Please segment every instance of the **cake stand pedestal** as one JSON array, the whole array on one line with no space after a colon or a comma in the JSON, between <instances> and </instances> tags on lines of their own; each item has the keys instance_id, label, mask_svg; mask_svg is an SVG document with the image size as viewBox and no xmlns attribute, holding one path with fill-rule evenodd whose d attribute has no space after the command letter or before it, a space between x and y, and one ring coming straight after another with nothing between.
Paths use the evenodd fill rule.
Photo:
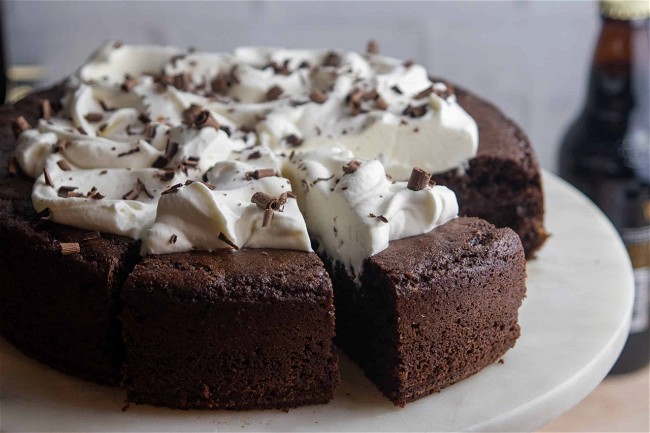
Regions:
<instances>
[{"instance_id":1,"label":"cake stand pedestal","mask_svg":"<svg viewBox=\"0 0 650 433\"><path fill-rule=\"evenodd\" d=\"M520 312L522 334L515 347L503 357L503 363L495 363L477 374L440 392L399 408L388 402L351 362L342 356L342 382L333 401L326 405L302 407L288 412L276 411L231 412L225 411L184 411L133 405L123 412L125 392L71 378L29 359L4 340L0 340L1 426L2 431L386 431L533 431L572 407L593 390L606 375L622 348L627 335L633 298L633 276L626 251L612 226L599 210L571 186L549 173L544 173L547 213L547 227L552 236L537 258L528 263L528 292Z\"/></svg>"}]
</instances>

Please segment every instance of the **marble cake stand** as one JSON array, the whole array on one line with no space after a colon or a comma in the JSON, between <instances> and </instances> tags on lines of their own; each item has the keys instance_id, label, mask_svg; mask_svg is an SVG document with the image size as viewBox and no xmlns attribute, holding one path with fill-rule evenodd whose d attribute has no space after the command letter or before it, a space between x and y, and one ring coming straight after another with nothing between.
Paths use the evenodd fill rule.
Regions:
<instances>
[{"instance_id":1,"label":"marble cake stand","mask_svg":"<svg viewBox=\"0 0 650 433\"><path fill-rule=\"evenodd\" d=\"M359 369L344 357L342 363L343 381L333 401L326 405L305 407L284 412L276 411L229 412L223 411L181 411L143 406L131 406L123 413L124 393L120 390L96 385L68 377L28 359L4 340L0 340L1 431L367 431L435 431L528 431L536 429L573 406L593 390L605 376L622 348L627 334L633 295L633 279L629 261L623 246L609 222L585 197L553 175L544 173L547 205L547 228L553 234L537 259L528 263L528 294L520 312L522 335L516 346L504 356L503 361L490 366L475 376L400 409L393 406L367 381Z\"/></svg>"}]
</instances>

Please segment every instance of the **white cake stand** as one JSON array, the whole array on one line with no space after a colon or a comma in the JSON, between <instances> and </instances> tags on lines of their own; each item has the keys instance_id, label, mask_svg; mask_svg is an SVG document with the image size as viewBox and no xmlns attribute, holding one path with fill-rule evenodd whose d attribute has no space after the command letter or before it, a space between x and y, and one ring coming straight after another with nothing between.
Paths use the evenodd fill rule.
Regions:
<instances>
[{"instance_id":1,"label":"white cake stand","mask_svg":"<svg viewBox=\"0 0 650 433\"><path fill-rule=\"evenodd\" d=\"M342 384L330 404L283 411L228 412L224 411L183 411L133 405L123 412L124 393L117 389L99 386L66 376L30 360L4 340L0 341L1 381L1 430L8 431L371 431L437 430L448 431L528 431L536 429L575 405L595 388L605 376L619 354L627 335L633 295L633 279L628 256L614 229L598 209L574 189L551 174L545 173L547 227L552 236L537 258L528 263L528 293L520 312L522 335L515 347L504 356L504 364L493 364L471 378L399 409L388 402L350 361L342 359Z\"/></svg>"}]
</instances>

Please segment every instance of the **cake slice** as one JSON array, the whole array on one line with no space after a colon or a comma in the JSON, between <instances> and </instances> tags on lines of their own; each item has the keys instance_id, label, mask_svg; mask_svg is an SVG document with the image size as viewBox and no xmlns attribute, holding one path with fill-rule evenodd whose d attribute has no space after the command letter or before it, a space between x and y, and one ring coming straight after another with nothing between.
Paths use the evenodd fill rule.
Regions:
<instances>
[{"instance_id":1,"label":"cake slice","mask_svg":"<svg viewBox=\"0 0 650 433\"><path fill-rule=\"evenodd\" d=\"M360 285L356 284L342 266L325 259L333 279L337 320L337 345L361 366L368 378L396 405L402 405L442 389L471 375L497 360L514 345L519 335L518 311L525 293L525 260L521 242L511 229L498 229L485 221L475 218L457 218L423 235L392 241L387 249L369 258L365 263Z\"/></svg>"},{"instance_id":2,"label":"cake slice","mask_svg":"<svg viewBox=\"0 0 650 433\"><path fill-rule=\"evenodd\" d=\"M126 276L138 258L138 244L133 240L109 234L102 234L60 225L46 221L47 214L37 216L28 200L0 200L0 303L0 329L3 335L24 352L44 363L74 376L106 384L118 384L121 379L121 369L124 353L117 313L120 307L119 293Z\"/></svg>"},{"instance_id":3,"label":"cake slice","mask_svg":"<svg viewBox=\"0 0 650 433\"><path fill-rule=\"evenodd\" d=\"M126 382L129 401L184 409L197 408L242 409L287 408L330 401L339 379L338 356L333 344L334 330L333 294L329 277L316 254L289 250L244 249L234 252L223 250L148 256L137 266L126 282L123 293L124 309L121 317L127 353Z\"/></svg>"}]
</instances>

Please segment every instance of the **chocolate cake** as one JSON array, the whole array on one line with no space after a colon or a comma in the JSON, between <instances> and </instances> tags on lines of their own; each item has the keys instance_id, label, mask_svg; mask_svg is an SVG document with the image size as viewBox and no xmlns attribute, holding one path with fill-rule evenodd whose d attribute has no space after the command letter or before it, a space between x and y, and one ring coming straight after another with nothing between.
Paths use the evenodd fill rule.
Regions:
<instances>
[{"instance_id":1,"label":"chocolate cake","mask_svg":"<svg viewBox=\"0 0 650 433\"><path fill-rule=\"evenodd\" d=\"M542 246L548 236L544 228L544 205L540 171L536 156L526 135L516 124L490 103L460 88L455 87L456 96L460 105L476 120L479 130L479 147L477 156L470 160L468 168L464 171L454 170L432 176L437 183L447 186L456 193L460 207L460 214L482 218L499 227L510 227L520 236L527 258L532 258L537 250Z\"/></svg>"},{"instance_id":2,"label":"chocolate cake","mask_svg":"<svg viewBox=\"0 0 650 433\"><path fill-rule=\"evenodd\" d=\"M339 346L354 359L387 397L399 406L439 390L480 370L512 347L519 334L517 311L525 291L524 249L529 258L544 242L542 189L538 166L530 143L521 130L492 105L463 90L454 91L460 104L477 122L480 138L478 152L464 167L434 174L432 179L456 192L462 215L483 217L502 229L475 218L456 218L426 233L391 241L387 248L365 260L359 280L321 251L331 277L316 254L310 251L306 229L291 227L299 215L288 181L279 177L279 166L241 170L248 165L285 157L303 144L303 139L293 134L280 137L272 154L252 145L220 157L236 166L219 171L191 152L181 155L185 147L169 138L163 148L153 146L157 129L172 137L171 120L131 111L116 123L132 120L116 143L126 146L133 136L143 136L138 147L117 151L115 166L128 176L123 157L142 158L159 155L135 170L162 170L152 176L169 188L155 190L137 178L137 186L120 190L119 197L143 207L161 202L148 238L142 240L54 223L49 208L37 213L32 207L62 199L93 203L97 190L83 194L59 182L58 198L46 168L36 182L23 174L13 158L17 146L11 123L21 115L32 126L43 116L43 100L56 109L65 90L60 85L0 110L0 331L25 353L69 374L103 383L123 383L130 401L179 408L286 408L329 401L339 380L334 338L334 305ZM251 125L235 125L194 103L178 112L181 132L228 142L234 136L247 138ZM238 240L215 230L203 234L200 223L211 224L217 219L192 204L191 197L214 197L218 194L231 200L233 215L244 202L251 229L232 229ZM47 133L85 141L90 127L98 133L111 128L100 121L121 110L96 99L76 127L71 116L62 116L63 127L52 122L40 123ZM162 76L142 75L154 99L166 92L190 92L192 76L165 72ZM390 105L376 93L353 91L346 97L343 109L353 118L371 110L385 112ZM193 96L220 102L239 81L235 68L209 82L203 80ZM273 232L282 243L295 232L301 232L308 246L301 251L258 244ZM412 124L436 107L407 105L398 115L409 119L388 126L418 131ZM121 91L115 101L126 101L138 81L119 72L121 83L104 84L103 92ZM277 192L246 190L245 200L233 198L235 189L215 190L225 180L249 187L252 180ZM432 103L456 105L449 90L433 86L413 97L418 101L440 94ZM286 99L291 108L326 104L331 93L314 88L307 101ZM107 173L77 156L76 167L60 160L57 165L71 181L76 169ZM281 77L290 76L289 63L271 63L258 67ZM262 95L262 105L285 98L284 89L275 85ZM171 57L172 73L190 54L160 48ZM323 67L337 67L342 60L334 52L324 56ZM368 214L374 222L389 224L384 215ZM471 119L467 119L466 141L472 141ZM207 241L205 251L195 251L203 236ZM403 91L392 85L393 97L400 99ZM434 182L425 182L416 189L433 189ZM54 154L67 156L56 141ZM184 176L184 183L170 182L175 175ZM122 47L116 44L107 50L111 54ZM83 223L94 225L93 213ZM199 178L191 178L203 163ZM101 204L120 199L108 196Z\"/></svg>"},{"instance_id":3,"label":"chocolate cake","mask_svg":"<svg viewBox=\"0 0 650 433\"><path fill-rule=\"evenodd\" d=\"M366 374L395 405L402 405L442 389L471 375L495 361L514 345L519 335L518 311L525 293L525 259L519 238L508 228L498 229L483 220L475 218L457 218L424 235L393 241L387 249L367 260L360 288L356 286L345 271L336 266L332 273L335 290L337 329L337 345L364 369ZM332 264L325 258L331 272Z\"/></svg>"},{"instance_id":4,"label":"chocolate cake","mask_svg":"<svg viewBox=\"0 0 650 433\"><path fill-rule=\"evenodd\" d=\"M334 315L332 287L323 265L315 254L285 250L250 249L241 251L199 252L149 256L138 264L127 280L123 291L124 307L121 317L128 356L125 366L129 401L179 408L218 408L231 409L286 408L329 401L339 380L337 352L333 345Z\"/></svg>"}]
</instances>

